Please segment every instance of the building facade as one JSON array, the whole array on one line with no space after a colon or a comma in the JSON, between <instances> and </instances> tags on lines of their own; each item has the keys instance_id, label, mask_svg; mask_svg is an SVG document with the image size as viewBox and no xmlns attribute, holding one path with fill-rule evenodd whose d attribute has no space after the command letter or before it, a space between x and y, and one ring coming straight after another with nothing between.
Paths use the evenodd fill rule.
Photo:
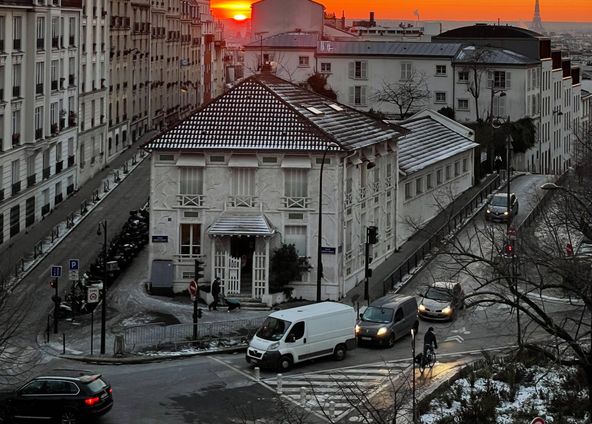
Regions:
<instances>
[{"instance_id":1,"label":"building facade","mask_svg":"<svg viewBox=\"0 0 592 424\"><path fill-rule=\"evenodd\" d=\"M0 242L5 243L41 219L75 190L78 185L76 167L78 132L77 127L78 95L79 37L82 3L76 0L42 0L0 4Z\"/></svg>"},{"instance_id":2,"label":"building facade","mask_svg":"<svg viewBox=\"0 0 592 424\"><path fill-rule=\"evenodd\" d=\"M274 282L270 274L270 258L281 243L294 244L300 256L309 257L314 268L293 285L295 295L314 299L316 291L319 198L322 199L322 259L323 263L322 298L338 299L363 278L366 227L376 224L381 230L380 242L374 246L373 265L381 263L396 247L395 213L397 177L396 140L401 134L397 129L289 83L266 74L248 78L167 133L145 146L152 152L150 254L153 287L162 286L181 292L193 277L194 259L205 262L205 278L210 281L218 275L227 294L248 296L272 304Z\"/></svg>"}]
</instances>

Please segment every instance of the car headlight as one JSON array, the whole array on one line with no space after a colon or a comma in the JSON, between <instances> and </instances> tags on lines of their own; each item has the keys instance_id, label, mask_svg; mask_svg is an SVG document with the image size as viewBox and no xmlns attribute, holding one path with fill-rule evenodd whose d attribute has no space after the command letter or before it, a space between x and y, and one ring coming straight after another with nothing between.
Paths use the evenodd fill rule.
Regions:
<instances>
[{"instance_id":1,"label":"car headlight","mask_svg":"<svg viewBox=\"0 0 592 424\"><path fill-rule=\"evenodd\" d=\"M386 334L387 334L388 330L387 327L382 327L378 330L377 335L378 336L382 336Z\"/></svg>"},{"instance_id":2,"label":"car headlight","mask_svg":"<svg viewBox=\"0 0 592 424\"><path fill-rule=\"evenodd\" d=\"M361 326L356 324L355 329L355 333L356 335L360 333L361 331Z\"/></svg>"},{"instance_id":3,"label":"car headlight","mask_svg":"<svg viewBox=\"0 0 592 424\"><path fill-rule=\"evenodd\" d=\"M490 214L491 212L490 208L489 210L488 208L486 211L487 214Z\"/></svg>"},{"instance_id":4,"label":"car headlight","mask_svg":"<svg viewBox=\"0 0 592 424\"><path fill-rule=\"evenodd\" d=\"M504 211L504 215L506 216L510 214L509 213L508 211Z\"/></svg>"},{"instance_id":5,"label":"car headlight","mask_svg":"<svg viewBox=\"0 0 592 424\"><path fill-rule=\"evenodd\" d=\"M418 308L418 309L420 312L424 312L426 309L426 307L422 304L420 304Z\"/></svg>"},{"instance_id":6,"label":"car headlight","mask_svg":"<svg viewBox=\"0 0 592 424\"><path fill-rule=\"evenodd\" d=\"M275 342L268 346L268 351L275 351L279 349L280 343L279 342Z\"/></svg>"},{"instance_id":7,"label":"car headlight","mask_svg":"<svg viewBox=\"0 0 592 424\"><path fill-rule=\"evenodd\" d=\"M442 313L446 315L451 315L452 313L452 308L448 306L443 309L442 308Z\"/></svg>"}]
</instances>

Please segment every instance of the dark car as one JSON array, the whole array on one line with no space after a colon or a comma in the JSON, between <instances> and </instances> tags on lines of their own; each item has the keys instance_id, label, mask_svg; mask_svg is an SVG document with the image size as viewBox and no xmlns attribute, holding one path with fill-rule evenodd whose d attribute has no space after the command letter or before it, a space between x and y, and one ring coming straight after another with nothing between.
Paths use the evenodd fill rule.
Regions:
<instances>
[{"instance_id":1,"label":"dark car","mask_svg":"<svg viewBox=\"0 0 592 424\"><path fill-rule=\"evenodd\" d=\"M507 193L496 193L488 203L485 210L485 219L492 221L510 221L518 214L519 206L517 198L514 193L510 193L510 211L508 211L508 197Z\"/></svg>"},{"instance_id":2,"label":"dark car","mask_svg":"<svg viewBox=\"0 0 592 424\"><path fill-rule=\"evenodd\" d=\"M112 387L102 379L100 374L93 373L88 371L60 369L32 379L14 392L3 396L0 406L0 411L4 411L5 422L50 422L62 424L77 424L90 418L106 414L113 406Z\"/></svg>"}]
</instances>

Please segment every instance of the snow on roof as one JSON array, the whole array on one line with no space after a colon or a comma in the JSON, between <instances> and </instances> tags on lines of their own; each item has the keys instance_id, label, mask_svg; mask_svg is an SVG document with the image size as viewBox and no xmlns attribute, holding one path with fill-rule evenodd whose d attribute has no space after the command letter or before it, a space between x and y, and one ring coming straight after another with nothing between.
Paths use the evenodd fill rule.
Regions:
<instances>
[{"instance_id":1,"label":"snow on roof","mask_svg":"<svg viewBox=\"0 0 592 424\"><path fill-rule=\"evenodd\" d=\"M270 236L274 234L274 229L263 214L233 213L224 213L208 228L208 234L212 236L244 235L257 236Z\"/></svg>"},{"instance_id":2,"label":"snow on roof","mask_svg":"<svg viewBox=\"0 0 592 424\"><path fill-rule=\"evenodd\" d=\"M430 116L426 116L409 120L399 123L404 128L410 130L410 133L399 139L398 145L399 157L399 169L407 175L421 170L429 166L469 150L473 149L479 145L472 140L447 127Z\"/></svg>"},{"instance_id":3,"label":"snow on roof","mask_svg":"<svg viewBox=\"0 0 592 424\"><path fill-rule=\"evenodd\" d=\"M247 44L244 47L248 49L252 48L271 47L305 48L309 48L313 49L315 48L320 37L318 32L287 32L273 35Z\"/></svg>"},{"instance_id":4,"label":"snow on roof","mask_svg":"<svg viewBox=\"0 0 592 424\"><path fill-rule=\"evenodd\" d=\"M349 151L387 141L395 140L406 131L370 117L352 108L340 104L340 109L332 106L336 102L269 74L260 74L247 78L162 135L146 143L143 147L148 150L169 150L198 151L206 149L231 149L235 151L270 150L310 151L323 149Z\"/></svg>"},{"instance_id":5,"label":"snow on roof","mask_svg":"<svg viewBox=\"0 0 592 424\"><path fill-rule=\"evenodd\" d=\"M357 41L319 41L317 52L320 55L344 55L367 56L415 56L438 57L454 57L461 48L461 44L457 43L410 42Z\"/></svg>"},{"instance_id":6,"label":"snow on roof","mask_svg":"<svg viewBox=\"0 0 592 424\"><path fill-rule=\"evenodd\" d=\"M500 48L490 47L477 47L472 45L463 47L458 53L454 61L458 63L470 63L474 62L475 54L477 48L481 49L485 49L485 53L480 56L479 62L484 64L509 65L539 64L540 61L521 54L516 52Z\"/></svg>"}]
</instances>

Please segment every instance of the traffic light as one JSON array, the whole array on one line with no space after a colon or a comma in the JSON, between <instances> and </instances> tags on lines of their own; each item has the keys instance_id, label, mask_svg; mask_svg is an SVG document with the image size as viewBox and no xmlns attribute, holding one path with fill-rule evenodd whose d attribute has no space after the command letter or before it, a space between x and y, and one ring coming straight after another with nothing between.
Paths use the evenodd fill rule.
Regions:
<instances>
[{"instance_id":1,"label":"traffic light","mask_svg":"<svg viewBox=\"0 0 592 424\"><path fill-rule=\"evenodd\" d=\"M199 283L199 279L203 278L204 276L204 265L203 261L197 260L195 260L194 265L194 280Z\"/></svg>"},{"instance_id":2,"label":"traffic light","mask_svg":"<svg viewBox=\"0 0 592 424\"><path fill-rule=\"evenodd\" d=\"M377 229L379 229L375 226L371 226L367 227L367 242L370 244L374 244L378 243L378 238Z\"/></svg>"},{"instance_id":3,"label":"traffic light","mask_svg":"<svg viewBox=\"0 0 592 424\"><path fill-rule=\"evenodd\" d=\"M504 253L509 256L510 255L512 255L514 251L514 246L511 244L506 244L504 248Z\"/></svg>"},{"instance_id":4,"label":"traffic light","mask_svg":"<svg viewBox=\"0 0 592 424\"><path fill-rule=\"evenodd\" d=\"M57 278L52 278L51 280L50 278L49 285L50 283L50 288L54 289L56 288L58 283Z\"/></svg>"},{"instance_id":5,"label":"traffic light","mask_svg":"<svg viewBox=\"0 0 592 424\"><path fill-rule=\"evenodd\" d=\"M202 311L200 307L198 310L198 318L202 318Z\"/></svg>"}]
</instances>

